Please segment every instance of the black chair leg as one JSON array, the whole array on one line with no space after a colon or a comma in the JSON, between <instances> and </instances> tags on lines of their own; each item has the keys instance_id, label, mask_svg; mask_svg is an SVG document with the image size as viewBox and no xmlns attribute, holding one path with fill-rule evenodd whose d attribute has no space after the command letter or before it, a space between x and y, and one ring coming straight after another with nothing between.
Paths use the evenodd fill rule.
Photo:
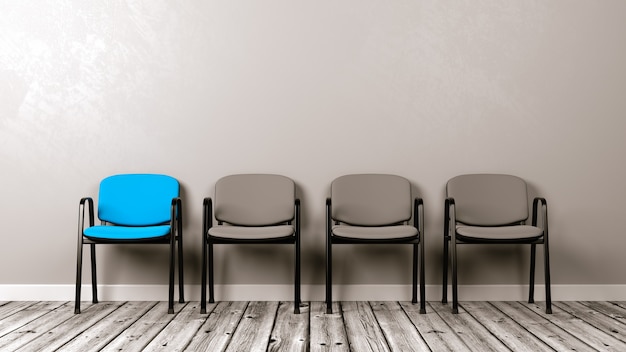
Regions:
<instances>
[{"instance_id":1,"label":"black chair leg","mask_svg":"<svg viewBox=\"0 0 626 352\"><path fill-rule=\"evenodd\" d=\"M327 237L326 252L326 314L332 314L332 248L331 239Z\"/></svg>"},{"instance_id":2,"label":"black chair leg","mask_svg":"<svg viewBox=\"0 0 626 352\"><path fill-rule=\"evenodd\" d=\"M536 249L536 244L531 244L530 268L529 289L529 296L528 303L534 303L534 293L535 275L535 271Z\"/></svg>"},{"instance_id":3,"label":"black chair leg","mask_svg":"<svg viewBox=\"0 0 626 352\"><path fill-rule=\"evenodd\" d=\"M209 303L215 303L214 294L214 267L213 248L213 244L209 242L208 247L208 256L209 266L208 264L209 272Z\"/></svg>"},{"instance_id":4,"label":"black chair leg","mask_svg":"<svg viewBox=\"0 0 626 352\"><path fill-rule=\"evenodd\" d=\"M545 278L546 300L546 314L552 314L551 301L551 290L550 285L551 287L550 277L549 254L548 241L546 236L544 243L544 253L545 265L544 263L545 269Z\"/></svg>"},{"instance_id":5,"label":"black chair leg","mask_svg":"<svg viewBox=\"0 0 626 352\"><path fill-rule=\"evenodd\" d=\"M170 240L170 254L169 283L168 306L168 314L174 314L173 299L174 301L174 277L175 267L174 269L175 263L175 239L173 234Z\"/></svg>"},{"instance_id":6,"label":"black chair leg","mask_svg":"<svg viewBox=\"0 0 626 352\"><path fill-rule=\"evenodd\" d=\"M206 307L206 296L207 274L207 244L203 234L202 245L202 266L201 289L201 314L207 314Z\"/></svg>"},{"instance_id":7,"label":"black chair leg","mask_svg":"<svg viewBox=\"0 0 626 352\"><path fill-rule=\"evenodd\" d=\"M449 241L446 234L444 234L443 249L443 261L442 265L443 269L442 288L442 303L447 305L448 301L447 295L448 296L447 282L448 278L448 265L449 257L448 259L449 251Z\"/></svg>"},{"instance_id":8,"label":"black chair leg","mask_svg":"<svg viewBox=\"0 0 626 352\"><path fill-rule=\"evenodd\" d=\"M82 275L82 248L83 246L82 241L79 240L77 250L77 259L76 276L75 299L75 307L74 314L80 314L81 287Z\"/></svg>"},{"instance_id":9,"label":"black chair leg","mask_svg":"<svg viewBox=\"0 0 626 352\"><path fill-rule=\"evenodd\" d=\"M182 232L179 231L178 247L178 251L179 281L179 303L183 303L185 302L184 297L184 272L183 247Z\"/></svg>"},{"instance_id":10,"label":"black chair leg","mask_svg":"<svg viewBox=\"0 0 626 352\"><path fill-rule=\"evenodd\" d=\"M452 313L454 314L458 314L458 276L457 267L458 265L457 260L457 256L456 239L452 238L451 244L452 250L452 295L453 302Z\"/></svg>"},{"instance_id":11,"label":"black chair leg","mask_svg":"<svg viewBox=\"0 0 626 352\"><path fill-rule=\"evenodd\" d=\"M97 283L96 256L96 251L95 244L90 244L91 264L92 286L92 302L94 303L98 303Z\"/></svg>"},{"instance_id":12,"label":"black chair leg","mask_svg":"<svg viewBox=\"0 0 626 352\"><path fill-rule=\"evenodd\" d=\"M419 263L420 271L420 314L426 314L426 305L425 282L425 268L424 241L422 236L420 247L420 265Z\"/></svg>"},{"instance_id":13,"label":"black chair leg","mask_svg":"<svg viewBox=\"0 0 626 352\"><path fill-rule=\"evenodd\" d=\"M300 314L300 308L301 298L300 285L301 285L300 281L301 279L300 274L301 270L300 265L301 265L300 250L300 243L298 238L296 238L295 249L295 267L294 288L295 292L294 293L294 314Z\"/></svg>"},{"instance_id":14,"label":"black chair leg","mask_svg":"<svg viewBox=\"0 0 626 352\"><path fill-rule=\"evenodd\" d=\"M413 252L412 273L412 303L415 304L417 303L417 282L418 276L417 272L418 268L418 253L417 244L413 244Z\"/></svg>"}]
</instances>

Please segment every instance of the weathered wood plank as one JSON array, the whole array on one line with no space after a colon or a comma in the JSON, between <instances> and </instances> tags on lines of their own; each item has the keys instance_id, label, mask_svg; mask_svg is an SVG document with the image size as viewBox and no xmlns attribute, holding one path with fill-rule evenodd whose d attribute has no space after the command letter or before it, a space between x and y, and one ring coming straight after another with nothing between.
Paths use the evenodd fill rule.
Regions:
<instances>
[{"instance_id":1,"label":"weathered wood plank","mask_svg":"<svg viewBox=\"0 0 626 352\"><path fill-rule=\"evenodd\" d=\"M610 301L609 303L613 304L620 307L624 309L626 309L626 301Z\"/></svg>"},{"instance_id":2,"label":"weathered wood plank","mask_svg":"<svg viewBox=\"0 0 626 352\"><path fill-rule=\"evenodd\" d=\"M591 347L558 326L552 323L549 319L549 315L538 316L536 313L528 309L523 302L490 302L497 308L527 330L529 334L532 334L557 351L583 351L591 349Z\"/></svg>"},{"instance_id":3,"label":"weathered wood plank","mask_svg":"<svg viewBox=\"0 0 626 352\"><path fill-rule=\"evenodd\" d=\"M467 351L471 351L468 347L445 322L436 311L447 310L451 309L448 305L444 305L440 303L431 302L427 302L427 314L419 314L419 305L415 305L410 302L400 302L401 307L405 312L412 323L420 333L432 351L452 351L456 352Z\"/></svg>"},{"instance_id":4,"label":"weathered wood plank","mask_svg":"<svg viewBox=\"0 0 626 352\"><path fill-rule=\"evenodd\" d=\"M234 302L221 302L207 305L207 318L204 324L199 328L198 332L187 347L186 350L191 352L200 351L224 351L239 323L248 304L247 302L236 301Z\"/></svg>"},{"instance_id":5,"label":"weathered wood plank","mask_svg":"<svg viewBox=\"0 0 626 352\"><path fill-rule=\"evenodd\" d=\"M0 319L0 351L83 351L90 350L119 351L159 350L178 351L267 351L400 351L423 350L444 351L531 350L626 351L626 305L622 302L555 302L552 315L545 314L543 304L528 304L524 302L462 302L459 315L451 314L449 305L431 302L425 315L419 314L419 308L408 302L341 302L333 304L334 314L325 314L325 302L311 302L309 311L303 306L299 315L293 315L293 302L225 302L209 305L210 315L200 314L197 303L176 306L176 315L167 314L166 302L142 302L86 304L81 315L73 315L73 303L53 302L7 302L0 307L5 313L4 319Z\"/></svg>"},{"instance_id":6,"label":"weathered wood plank","mask_svg":"<svg viewBox=\"0 0 626 352\"><path fill-rule=\"evenodd\" d=\"M326 306L325 302L316 301L311 303L310 322L310 348L311 352L344 352L349 351L349 346L345 328L339 303L334 302L332 306L333 314L326 314Z\"/></svg>"},{"instance_id":7,"label":"weathered wood plank","mask_svg":"<svg viewBox=\"0 0 626 352\"><path fill-rule=\"evenodd\" d=\"M470 350L481 351L504 351L510 349L494 336L463 308L466 302L459 303L459 314L452 314L451 309L451 305L443 306L448 308L438 309L436 310L439 315L457 335L468 346Z\"/></svg>"},{"instance_id":8,"label":"weathered wood plank","mask_svg":"<svg viewBox=\"0 0 626 352\"><path fill-rule=\"evenodd\" d=\"M5 335L23 326L57 308L64 304L66 302L38 302L6 317L0 321L0 338Z\"/></svg>"},{"instance_id":9,"label":"weathered wood plank","mask_svg":"<svg viewBox=\"0 0 626 352\"><path fill-rule=\"evenodd\" d=\"M0 307L0 320L3 320L12 315L31 306L37 302L21 301L12 301L14 302L9 302L1 306Z\"/></svg>"},{"instance_id":10,"label":"weathered wood plank","mask_svg":"<svg viewBox=\"0 0 626 352\"><path fill-rule=\"evenodd\" d=\"M170 321L173 320L177 313L188 304L174 304L175 314L168 314L168 302L161 301L155 305L139 319L132 324L102 349L102 351L140 351L151 342L154 337L159 334Z\"/></svg>"},{"instance_id":11,"label":"weathered wood plank","mask_svg":"<svg viewBox=\"0 0 626 352\"><path fill-rule=\"evenodd\" d=\"M278 302L250 302L226 350L227 351L266 351L269 344L270 336L274 322L278 307Z\"/></svg>"},{"instance_id":12,"label":"weathered wood plank","mask_svg":"<svg viewBox=\"0 0 626 352\"><path fill-rule=\"evenodd\" d=\"M144 349L144 351L183 351L206 320L208 316L200 313L200 307L199 302L190 302L175 317Z\"/></svg>"},{"instance_id":13,"label":"weathered wood plank","mask_svg":"<svg viewBox=\"0 0 626 352\"><path fill-rule=\"evenodd\" d=\"M53 351L59 348L72 339L108 315L124 303L122 302L103 302L97 304L91 305L80 314L72 314L69 318L20 348L16 351Z\"/></svg>"},{"instance_id":14,"label":"weathered wood plank","mask_svg":"<svg viewBox=\"0 0 626 352\"><path fill-rule=\"evenodd\" d=\"M275 324L270 336L268 351L308 351L310 343L309 338L309 329L310 315L309 304L305 303L300 305L300 314L294 314L294 302L280 302Z\"/></svg>"},{"instance_id":15,"label":"weathered wood plank","mask_svg":"<svg viewBox=\"0 0 626 352\"><path fill-rule=\"evenodd\" d=\"M488 330L510 349L514 351L527 351L531 352L538 351L552 351L552 349L542 341L535 337L509 317L492 305L487 302L464 302L464 309L478 321Z\"/></svg>"},{"instance_id":16,"label":"weathered wood plank","mask_svg":"<svg viewBox=\"0 0 626 352\"><path fill-rule=\"evenodd\" d=\"M342 307L343 315L347 333L350 349L356 351L390 351L382 331L368 302L342 302Z\"/></svg>"},{"instance_id":17,"label":"weathered wood plank","mask_svg":"<svg viewBox=\"0 0 626 352\"><path fill-rule=\"evenodd\" d=\"M547 315L542 311L543 307L537 304L525 304L528 308L533 310L537 314L544 316L552 322L564 329L593 348L600 351L624 351L624 346L622 342L607 334L597 329L583 320L572 315L560 309L557 305L553 303L553 314Z\"/></svg>"},{"instance_id":18,"label":"weathered wood plank","mask_svg":"<svg viewBox=\"0 0 626 352\"><path fill-rule=\"evenodd\" d=\"M607 334L624 343L624 350L626 350L626 336L623 335L626 333L626 324L619 321L577 302L554 302L558 307L572 315L584 321Z\"/></svg>"},{"instance_id":19,"label":"weathered wood plank","mask_svg":"<svg viewBox=\"0 0 626 352\"><path fill-rule=\"evenodd\" d=\"M0 338L0 350L5 351L13 351L44 334L51 329L66 320L72 317L74 309L73 304L66 303L58 308L47 311L42 315L8 334L6 334ZM84 310L89 308L86 304Z\"/></svg>"},{"instance_id":20,"label":"weathered wood plank","mask_svg":"<svg viewBox=\"0 0 626 352\"><path fill-rule=\"evenodd\" d=\"M616 303L600 301L584 301L580 303L586 306L610 317L622 323L626 324L626 308L622 307Z\"/></svg>"},{"instance_id":21,"label":"weathered wood plank","mask_svg":"<svg viewBox=\"0 0 626 352\"><path fill-rule=\"evenodd\" d=\"M127 302L80 334L63 346L63 351L92 351L101 349L127 328L139 319L149 310L155 306L157 302Z\"/></svg>"},{"instance_id":22,"label":"weathered wood plank","mask_svg":"<svg viewBox=\"0 0 626 352\"><path fill-rule=\"evenodd\" d=\"M389 347L393 351L423 351L430 350L424 339L420 334L398 302L370 302L372 310L385 337Z\"/></svg>"}]
</instances>

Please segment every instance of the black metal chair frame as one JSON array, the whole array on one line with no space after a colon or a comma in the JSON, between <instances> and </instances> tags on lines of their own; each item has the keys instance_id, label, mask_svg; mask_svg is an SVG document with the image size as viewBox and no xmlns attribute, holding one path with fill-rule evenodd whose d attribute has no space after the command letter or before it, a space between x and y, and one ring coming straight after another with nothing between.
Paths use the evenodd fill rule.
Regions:
<instances>
[{"instance_id":1,"label":"black metal chair frame","mask_svg":"<svg viewBox=\"0 0 626 352\"><path fill-rule=\"evenodd\" d=\"M457 244L531 244L531 249L529 291L528 303L534 303L535 262L536 258L536 244L543 244L544 250L545 287L546 303L546 314L552 314L551 303L550 274L549 257L547 201L544 198L536 197L533 202L532 219L532 226L537 226L539 204L541 204L542 212L542 224L543 234L540 238L503 240L488 240L473 238L469 238L458 234L454 225L455 219L451 219L451 210L454 211L455 203L454 198L448 198L445 200L444 221L443 262L443 282L442 303L447 304L447 287L449 247L449 243L452 242L452 252L451 256L452 266L452 291L453 301L452 312L458 315L458 275Z\"/></svg>"},{"instance_id":2,"label":"black metal chair frame","mask_svg":"<svg viewBox=\"0 0 626 352\"><path fill-rule=\"evenodd\" d=\"M294 313L299 315L301 300L301 267L300 244L300 199L295 199L294 235L288 237L264 239L234 239L209 236L209 229L213 227L213 207L211 198L205 198L203 202L203 226L202 261L203 265L202 270L201 297L201 314L206 314L207 266L208 268L209 303L215 303L214 294L214 263L213 244L293 244L294 246ZM222 226L222 221L217 223ZM291 224L291 221L286 224Z\"/></svg>"},{"instance_id":3,"label":"black metal chair frame","mask_svg":"<svg viewBox=\"0 0 626 352\"><path fill-rule=\"evenodd\" d=\"M77 256L75 309L74 313L79 315L80 311L82 271L83 245L89 245L91 254L92 302L98 303L96 271L96 244L170 244L169 279L168 314L174 314L173 302L174 298L175 254L176 241L178 241L179 295L179 302L184 304L183 263L183 241L182 204L180 196L172 199L171 207L170 234L153 239L131 240L93 240L88 238L83 235L85 227L85 204L87 204L89 222L89 226L94 226L94 210L93 199L90 197L85 197L80 200L79 207L78 241Z\"/></svg>"},{"instance_id":4,"label":"black metal chair frame","mask_svg":"<svg viewBox=\"0 0 626 352\"><path fill-rule=\"evenodd\" d=\"M418 232L417 236L406 238L377 240L347 238L333 235L332 228L333 220L331 216L332 212L332 208L331 199L327 197L326 202L326 310L327 314L332 314L332 244L413 244L412 281L412 303L416 305L417 301L418 258L419 256L420 307L420 314L426 314L425 299L424 243L423 199L419 198L415 198L413 213L414 225Z\"/></svg>"}]
</instances>

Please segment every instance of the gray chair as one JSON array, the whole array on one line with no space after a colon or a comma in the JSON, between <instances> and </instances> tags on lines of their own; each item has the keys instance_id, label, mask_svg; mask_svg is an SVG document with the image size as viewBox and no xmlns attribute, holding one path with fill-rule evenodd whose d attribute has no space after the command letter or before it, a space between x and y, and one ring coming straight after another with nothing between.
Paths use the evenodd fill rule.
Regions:
<instances>
[{"instance_id":1,"label":"gray chair","mask_svg":"<svg viewBox=\"0 0 626 352\"><path fill-rule=\"evenodd\" d=\"M413 246L412 285L412 302L417 303L418 246L419 246L420 296L420 313L425 313L424 259L423 202L420 198L412 199L411 183L401 176L377 174L357 174L342 176L334 180L331 185L330 197L326 201L326 303L327 313L332 313L332 244L409 244ZM412 217L414 224L409 224Z\"/></svg>"},{"instance_id":2,"label":"gray chair","mask_svg":"<svg viewBox=\"0 0 626 352\"><path fill-rule=\"evenodd\" d=\"M294 313L298 313L301 301L300 294L300 201L296 197L295 182L285 176L264 174L242 174L223 177L215 184L215 209L211 198L205 198L203 205L203 259L201 301L201 313L206 313L207 259L209 272L209 302L214 303L214 279L213 244L293 244L295 252L294 275ZM217 226L213 226L213 216L218 221Z\"/></svg>"},{"instance_id":3,"label":"gray chair","mask_svg":"<svg viewBox=\"0 0 626 352\"><path fill-rule=\"evenodd\" d=\"M527 185L524 180L516 176L497 174L472 174L458 176L449 180L446 187L447 197L445 201L443 275L443 289L442 302L447 303L448 248L451 243L453 313L458 313L457 244L531 244L531 260L529 290L529 303L534 303L534 281L536 244L544 244L546 306L546 313L551 314L550 276L549 261L547 205L545 198L534 198L532 220L531 225L526 225L529 213ZM542 222L541 226L536 225L540 217ZM537 216L541 206L541 217Z\"/></svg>"}]
</instances>

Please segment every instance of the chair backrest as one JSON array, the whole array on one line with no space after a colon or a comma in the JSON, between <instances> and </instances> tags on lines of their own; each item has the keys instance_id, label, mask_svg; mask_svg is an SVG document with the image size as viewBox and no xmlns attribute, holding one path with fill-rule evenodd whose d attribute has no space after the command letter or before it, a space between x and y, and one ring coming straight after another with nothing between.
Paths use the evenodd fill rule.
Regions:
<instances>
[{"instance_id":1,"label":"chair backrest","mask_svg":"<svg viewBox=\"0 0 626 352\"><path fill-rule=\"evenodd\" d=\"M515 176L499 174L472 174L456 176L447 182L447 196L455 199L456 220L469 225L482 226L495 226L506 225L523 222L528 219L528 199L526 182L522 179Z\"/></svg>"},{"instance_id":2,"label":"chair backrest","mask_svg":"<svg viewBox=\"0 0 626 352\"><path fill-rule=\"evenodd\" d=\"M108 177L101 181L100 186L98 204L98 217L102 220L113 224L127 226L149 226L161 224L170 221L171 215L171 203L172 199L179 196L179 184L177 180L167 175L151 174L121 174Z\"/></svg>"},{"instance_id":3,"label":"chair backrest","mask_svg":"<svg viewBox=\"0 0 626 352\"><path fill-rule=\"evenodd\" d=\"M382 226L400 223L407 221L411 218L411 186L408 180L400 176L380 174L354 174L342 176L334 180L331 185L332 219L341 222L353 225L366 226Z\"/></svg>"},{"instance_id":4,"label":"chair backrest","mask_svg":"<svg viewBox=\"0 0 626 352\"><path fill-rule=\"evenodd\" d=\"M263 174L238 174L224 177L217 181L215 188L215 216L216 220L235 225L248 226L265 226L283 223L293 220L295 213L295 182L287 177L279 175Z\"/></svg>"}]
</instances>

